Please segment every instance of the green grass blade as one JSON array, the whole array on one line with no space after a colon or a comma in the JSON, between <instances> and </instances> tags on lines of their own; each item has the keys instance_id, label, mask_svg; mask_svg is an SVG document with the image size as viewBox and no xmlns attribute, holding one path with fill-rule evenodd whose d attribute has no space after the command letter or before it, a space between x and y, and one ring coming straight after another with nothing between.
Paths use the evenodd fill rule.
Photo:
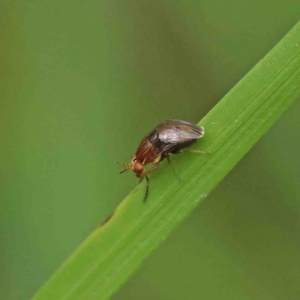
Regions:
<instances>
[{"instance_id":1,"label":"green grass blade","mask_svg":"<svg viewBox=\"0 0 300 300\"><path fill-rule=\"evenodd\" d=\"M298 23L266 57L261 61L222 99L200 123L206 130L206 136L196 144L194 148L211 151L210 155L187 154L178 155L174 160L174 166L184 181L179 183L169 166L165 163L155 172L150 176L150 191L147 203L142 203L145 190L145 183L140 184L119 206L105 225L96 229L58 271L35 296L34 300L49 299L108 299L150 253L209 193L224 177L300 94L300 23Z\"/></svg>"}]
</instances>

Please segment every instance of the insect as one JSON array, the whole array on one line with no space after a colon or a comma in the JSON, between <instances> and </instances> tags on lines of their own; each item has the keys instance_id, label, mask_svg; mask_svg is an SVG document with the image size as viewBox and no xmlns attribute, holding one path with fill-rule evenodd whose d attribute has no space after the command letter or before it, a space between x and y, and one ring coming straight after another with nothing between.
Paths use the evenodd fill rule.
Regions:
<instances>
[{"instance_id":1,"label":"insect","mask_svg":"<svg viewBox=\"0 0 300 300\"><path fill-rule=\"evenodd\" d=\"M204 127L198 127L198 126L183 120L169 119L159 124L142 140L131 160L129 163L121 162L125 165L125 169L119 174L126 172L124 171L132 170L141 181L146 177L147 185L144 200L145 202L147 200L149 188L149 180L148 175L156 169L162 161L166 158L171 165L169 154L179 154L183 149L188 147L195 143L199 139L203 137L205 133ZM206 151L199 151L195 150L192 152L207 153ZM148 164L152 164L150 168L145 169Z\"/></svg>"}]
</instances>

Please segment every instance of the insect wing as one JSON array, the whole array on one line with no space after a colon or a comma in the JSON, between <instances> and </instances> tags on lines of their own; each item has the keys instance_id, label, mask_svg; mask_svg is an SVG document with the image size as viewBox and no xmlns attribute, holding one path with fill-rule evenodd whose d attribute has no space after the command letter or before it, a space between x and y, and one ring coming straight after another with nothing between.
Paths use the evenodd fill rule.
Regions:
<instances>
[{"instance_id":1,"label":"insect wing","mask_svg":"<svg viewBox=\"0 0 300 300\"><path fill-rule=\"evenodd\" d=\"M158 125L155 130L158 134L158 138L156 144L158 146L157 150L159 150L165 153L178 153L184 148L188 147L194 143L197 139L201 138L204 134L204 128L185 121L179 120L170 119Z\"/></svg>"},{"instance_id":2,"label":"insect wing","mask_svg":"<svg viewBox=\"0 0 300 300\"><path fill-rule=\"evenodd\" d=\"M158 132L158 136L160 141L167 144L174 144L183 143L201 138L205 134L204 128L185 121L177 120L170 119L160 124L156 127L156 131Z\"/></svg>"}]
</instances>

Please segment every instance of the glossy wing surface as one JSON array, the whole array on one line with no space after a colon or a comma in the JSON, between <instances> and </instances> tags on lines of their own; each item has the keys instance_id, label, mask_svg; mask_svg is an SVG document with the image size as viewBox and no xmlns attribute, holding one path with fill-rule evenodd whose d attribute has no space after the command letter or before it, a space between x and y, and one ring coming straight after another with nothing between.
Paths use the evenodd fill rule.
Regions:
<instances>
[{"instance_id":1,"label":"glossy wing surface","mask_svg":"<svg viewBox=\"0 0 300 300\"><path fill-rule=\"evenodd\" d=\"M156 128L160 140L165 143L170 144L182 143L201 138L204 134L204 128L185 121L177 120L170 119L158 125Z\"/></svg>"}]
</instances>

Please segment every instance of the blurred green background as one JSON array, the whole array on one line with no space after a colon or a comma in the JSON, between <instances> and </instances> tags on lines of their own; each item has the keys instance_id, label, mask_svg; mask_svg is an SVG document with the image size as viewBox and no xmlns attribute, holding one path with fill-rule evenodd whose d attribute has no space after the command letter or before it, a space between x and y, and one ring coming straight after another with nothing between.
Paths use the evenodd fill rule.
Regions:
<instances>
[{"instance_id":1,"label":"blurred green background","mask_svg":"<svg viewBox=\"0 0 300 300\"><path fill-rule=\"evenodd\" d=\"M222 1L202 0L112 1L4 1L0 4L0 77L1 108L0 155L0 299L10 300L29 299L94 228L99 225L137 183L133 174L119 175L115 161L129 160L141 138L158 123L168 118L178 118L198 122L280 39L300 18L300 5L298 0ZM129 299L160 300L195 299L281 300L300 298L300 189L299 185L300 165L299 120L300 104L298 100L205 201L138 270L112 299Z\"/></svg>"}]
</instances>

